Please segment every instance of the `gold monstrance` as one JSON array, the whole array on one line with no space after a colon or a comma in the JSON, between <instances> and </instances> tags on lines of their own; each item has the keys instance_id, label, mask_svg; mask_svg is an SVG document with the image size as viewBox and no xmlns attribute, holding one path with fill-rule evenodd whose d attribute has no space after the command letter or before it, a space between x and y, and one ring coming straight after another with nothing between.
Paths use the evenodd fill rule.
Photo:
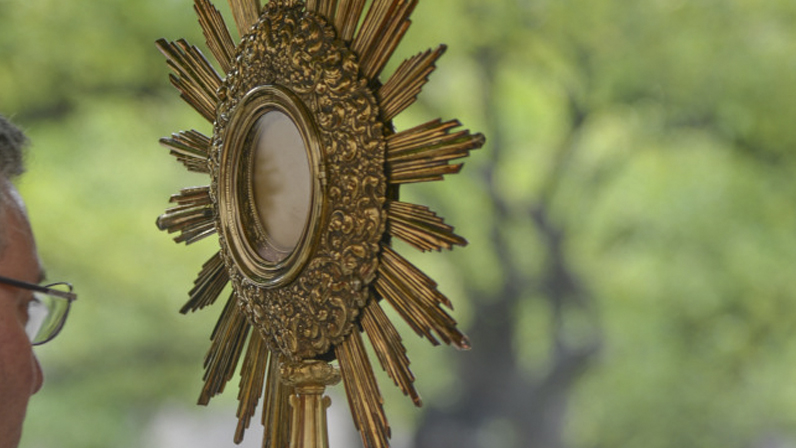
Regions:
<instances>
[{"instance_id":1,"label":"gold monstrance","mask_svg":"<svg viewBox=\"0 0 796 448\"><path fill-rule=\"evenodd\" d=\"M240 442L262 396L266 448L328 447L325 388L343 380L354 421L366 448L389 447L390 430L362 335L366 334L382 366L394 382L419 407L421 403L401 338L382 308L388 303L420 336L466 349L470 344L442 306L452 307L448 299L437 291L435 282L396 252L391 243L393 236L422 251L447 249L467 243L427 207L399 201L399 188L404 184L439 180L461 169L461 164L450 164L485 143L482 135L458 129L459 122L436 120L402 131L395 130L391 121L414 102L446 47L425 51L404 61L383 84L379 76L408 28L417 0L272 0L261 6L258 0L229 0L241 40L236 46L220 12L207 0L195 0L195 8L207 45L225 76L221 76L197 48L182 40L156 42L174 73L169 77L185 101L214 125L212 138L191 129L160 140L189 170L209 174L210 186L187 188L170 198L174 206L157 219L159 229L180 233L174 240L188 244L217 233L221 250L204 264L182 313L212 305L230 282L233 289L211 338L199 404L222 392L242 358L236 443Z\"/></svg>"}]
</instances>

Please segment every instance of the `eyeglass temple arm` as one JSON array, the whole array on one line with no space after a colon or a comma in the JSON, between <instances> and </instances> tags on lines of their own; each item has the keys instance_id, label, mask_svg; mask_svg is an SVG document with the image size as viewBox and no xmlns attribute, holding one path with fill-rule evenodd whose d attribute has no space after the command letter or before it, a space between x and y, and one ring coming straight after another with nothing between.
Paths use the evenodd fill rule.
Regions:
<instances>
[{"instance_id":1,"label":"eyeglass temple arm","mask_svg":"<svg viewBox=\"0 0 796 448\"><path fill-rule=\"evenodd\" d=\"M73 301L77 299L77 295L71 292L72 288L71 284L64 282L55 284L64 284L69 287L70 291L62 291L48 287L0 276L0 283L5 283L14 286L35 291L44 293L63 298Z\"/></svg>"}]
</instances>

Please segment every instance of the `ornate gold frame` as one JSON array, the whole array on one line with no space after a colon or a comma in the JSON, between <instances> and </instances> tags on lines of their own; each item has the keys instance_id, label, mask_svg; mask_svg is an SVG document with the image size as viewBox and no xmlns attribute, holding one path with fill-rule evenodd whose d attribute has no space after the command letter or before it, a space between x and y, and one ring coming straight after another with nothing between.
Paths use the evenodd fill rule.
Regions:
<instances>
[{"instance_id":1,"label":"ornate gold frame","mask_svg":"<svg viewBox=\"0 0 796 448\"><path fill-rule=\"evenodd\" d=\"M234 109L226 131L226 142L221 147L218 169L214 179L218 184L218 216L217 225L227 244L227 255L249 283L263 287L277 287L292 281L305 266L318 243L324 206L326 176L320 148L320 137L312 115L303 105L298 97L280 85L265 85L251 89ZM253 162L251 135L254 124L266 113L275 110L283 113L298 125L310 163L312 184L312 190L309 221L302 236L300 246L280 262L272 262L259 254L255 244L266 245L268 238L256 213L252 188Z\"/></svg>"},{"instance_id":2,"label":"ornate gold frame","mask_svg":"<svg viewBox=\"0 0 796 448\"><path fill-rule=\"evenodd\" d=\"M210 50L226 76L221 77L199 49L183 41L157 43L175 73L170 78L185 100L214 126L212 138L191 130L160 140L190 170L208 174L212 181L208 187L187 188L171 198L177 204L157 219L160 229L180 233L174 240L188 244L217 233L221 250L203 266L182 312L194 311L214 303L229 283L233 291L215 329L205 363L205 385L198 401L203 405L225 388L243 356L237 441L241 441L261 395L264 401L263 422L266 428L264 447L319 447L327 445L324 388L343 380L354 420L367 448L387 447L390 430L361 333L366 334L380 363L396 384L419 406L421 402L401 338L381 307L388 302L413 330L436 345L440 341L467 349L470 344L443 307L452 305L437 289L435 282L397 253L391 241L395 237L422 251L447 249L467 243L426 206L401 202L398 191L403 184L438 180L461 169L461 164L449 163L484 145L483 135L454 130L459 122L435 120L400 132L394 129L391 120L413 103L446 47L424 52L403 62L384 84L378 78L407 29L417 0L374 0L366 10L366 0L272 0L261 6L257 0L229 0L241 39L236 46L218 10L207 0L195 0L195 9ZM298 128L310 168L310 214L297 247L280 259L269 259L259 250L268 245L268 235L259 220L253 193L252 128L269 111L281 111Z\"/></svg>"}]
</instances>

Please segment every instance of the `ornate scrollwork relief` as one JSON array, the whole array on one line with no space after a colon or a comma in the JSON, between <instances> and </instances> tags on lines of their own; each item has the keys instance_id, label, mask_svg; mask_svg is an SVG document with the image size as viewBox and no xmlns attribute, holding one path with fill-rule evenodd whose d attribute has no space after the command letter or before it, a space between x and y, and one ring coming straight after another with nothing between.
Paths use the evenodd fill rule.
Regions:
<instances>
[{"instance_id":1,"label":"ornate scrollwork relief","mask_svg":"<svg viewBox=\"0 0 796 448\"><path fill-rule=\"evenodd\" d=\"M377 104L364 79L360 78L356 57L336 36L335 29L317 14L303 10L302 4L284 7L268 3L258 22L238 47L233 70L229 73L220 90L212 151L211 173L214 187L219 185L219 164L231 162L222 160L228 121L246 93L264 85L280 86L296 95L312 116L321 141L323 184L326 200L321 219L321 234L305 267L291 283L277 288L265 287L243 274L230 255L228 242L222 239L222 255L246 316L265 338L270 348L292 359L308 359L325 354L351 332L356 318L370 296L367 287L373 280L378 267L379 242L385 230L384 206L386 186L384 167L385 142Z\"/></svg>"}]
</instances>

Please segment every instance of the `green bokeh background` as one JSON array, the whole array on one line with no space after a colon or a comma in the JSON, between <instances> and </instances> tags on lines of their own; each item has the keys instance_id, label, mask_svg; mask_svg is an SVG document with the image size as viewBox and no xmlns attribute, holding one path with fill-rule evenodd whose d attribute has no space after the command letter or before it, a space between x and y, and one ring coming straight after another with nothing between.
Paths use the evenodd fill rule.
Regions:
<instances>
[{"instance_id":1,"label":"green bokeh background","mask_svg":"<svg viewBox=\"0 0 796 448\"><path fill-rule=\"evenodd\" d=\"M425 0L416 8L412 27L386 73L405 57L446 42L450 47L417 103L395 121L400 130L436 118L459 118L467 128L487 134L488 144L469 158L462 173L443 182L402 189L405 199L431 205L471 243L450 253L417 254L399 243L399 250L432 276L457 307L452 313L474 342L470 353L430 346L401 325L426 406L418 411L384 378L380 378L397 446L582 447L784 447L796 445L796 184L796 3L791 1L717 0L498 0ZM186 316L177 313L202 263L218 249L212 238L186 248L175 244L153 224L172 194L187 186L208 184L207 177L188 173L156 143L160 137L192 127L209 134L211 126L179 99L154 40L184 38L205 49L189 0L104 0L100 2L0 0L0 111L25 129L32 141L27 174L20 182L50 279L72 281L80 298L61 337L37 350L47 377L45 387L31 402L21 448L204 446L188 439L166 441L154 435L166 416L179 415L184 428L202 428L228 414L231 422L220 446L232 446L236 385L204 409L194 406L201 385L202 361L219 307ZM341 391L333 391L335 431L349 437L352 428Z\"/></svg>"}]
</instances>

